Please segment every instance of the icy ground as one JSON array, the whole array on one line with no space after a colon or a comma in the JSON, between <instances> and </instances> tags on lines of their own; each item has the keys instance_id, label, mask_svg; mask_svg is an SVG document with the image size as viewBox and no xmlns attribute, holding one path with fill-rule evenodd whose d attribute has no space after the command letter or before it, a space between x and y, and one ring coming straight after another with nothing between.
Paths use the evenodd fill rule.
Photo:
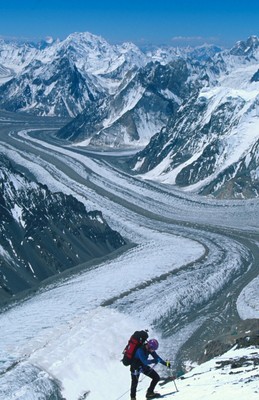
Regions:
<instances>
[{"instance_id":1,"label":"icy ground","mask_svg":"<svg viewBox=\"0 0 259 400\"><path fill-rule=\"evenodd\" d=\"M116 258L84 271L43 288L40 293L5 311L0 316L1 331L0 370L0 400L60 399L59 387L66 400L76 400L85 393L88 400L113 400L129 398L130 372L120 363L121 353L130 334L137 329L149 328L151 336L157 337L160 342L159 354L164 358L174 361L180 348L195 331L209 320L213 311L219 325L224 324L224 318L236 318L235 305L242 318L259 318L258 265L254 255L258 249L259 211L258 201L237 202L217 202L211 199L202 199L138 180L116 170L99 158L74 148L65 148L36 139L24 131L17 134L13 133L0 138L0 151L6 154L18 164L25 165L38 180L46 184L54 191L62 191L72 194L85 204L87 209L100 209L111 226L137 245ZM254 372L245 370L235 375L229 374L229 367L215 372L214 361L190 372L186 380L177 380L178 391L172 398L199 400L204 399L245 399L243 386L247 391L249 400L255 398L254 379L249 382L248 373L258 375L258 367ZM138 400L144 398L147 380L141 382ZM174 384L161 387L161 391L175 391Z\"/></svg>"},{"instance_id":2,"label":"icy ground","mask_svg":"<svg viewBox=\"0 0 259 400\"><path fill-rule=\"evenodd\" d=\"M158 386L156 391L167 398L186 400L192 399L193 400L229 400L227 399L244 400L248 399L257 400L259 396L259 348L252 348L238 350L234 348L223 355L201 365L196 367L190 372L185 375L183 379L176 379L175 384L171 382L162 386ZM145 394L144 389L138 395L139 400L145 400ZM143 386L148 385L143 380Z\"/></svg>"}]
</instances>

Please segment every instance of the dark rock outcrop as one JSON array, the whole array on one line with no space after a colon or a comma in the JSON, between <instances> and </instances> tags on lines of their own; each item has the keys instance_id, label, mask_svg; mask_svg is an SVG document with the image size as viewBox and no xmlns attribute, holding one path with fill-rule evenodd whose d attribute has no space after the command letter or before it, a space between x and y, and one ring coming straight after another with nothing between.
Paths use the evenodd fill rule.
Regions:
<instances>
[{"instance_id":1,"label":"dark rock outcrop","mask_svg":"<svg viewBox=\"0 0 259 400\"><path fill-rule=\"evenodd\" d=\"M84 205L72 196L61 193L53 193L45 186L28 180L14 168L6 157L0 156L0 264L0 301L7 299L20 292L34 287L47 278L56 275L81 263L106 255L124 245L125 241L118 232L111 229L104 219L100 211L87 212Z\"/></svg>"}]
</instances>

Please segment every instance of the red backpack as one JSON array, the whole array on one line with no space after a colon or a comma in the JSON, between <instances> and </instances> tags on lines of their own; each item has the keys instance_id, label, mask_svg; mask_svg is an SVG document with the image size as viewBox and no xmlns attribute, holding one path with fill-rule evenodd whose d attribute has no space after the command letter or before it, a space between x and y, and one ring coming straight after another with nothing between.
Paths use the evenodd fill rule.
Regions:
<instances>
[{"instance_id":1,"label":"red backpack","mask_svg":"<svg viewBox=\"0 0 259 400\"><path fill-rule=\"evenodd\" d=\"M131 337L130 338L123 352L123 359L121 360L124 365L127 366L131 365L131 363L137 349L143 344L144 344L148 337L148 334L146 330L142 330L140 331L135 331Z\"/></svg>"}]
</instances>

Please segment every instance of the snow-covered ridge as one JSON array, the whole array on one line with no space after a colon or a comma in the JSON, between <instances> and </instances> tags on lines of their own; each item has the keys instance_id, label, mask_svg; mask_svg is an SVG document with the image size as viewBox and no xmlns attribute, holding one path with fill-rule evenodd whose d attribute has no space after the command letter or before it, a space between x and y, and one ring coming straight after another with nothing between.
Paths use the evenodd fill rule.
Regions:
<instances>
[{"instance_id":1,"label":"snow-covered ridge","mask_svg":"<svg viewBox=\"0 0 259 400\"><path fill-rule=\"evenodd\" d=\"M231 398L238 400L242 400L246 399L257 400L259 392L258 388L259 382L259 351L258 347L251 347L244 349L239 349L235 347L233 349L224 354L195 368L181 378L175 380L175 384L172 382L158 387L159 392L163 395L172 394L172 398L182 400L199 400L203 399L218 400L227 400ZM145 400L144 394L140 393L139 400ZM166 396L170 399L170 395Z\"/></svg>"},{"instance_id":2,"label":"snow-covered ridge","mask_svg":"<svg viewBox=\"0 0 259 400\"><path fill-rule=\"evenodd\" d=\"M206 46L194 49L177 49L167 48L142 51L132 44L111 45L103 38L85 32L72 34L62 41L51 41L44 46L0 42L0 83L2 74L2 84L0 88L0 105L2 109L31 113L44 116L61 116L73 119L56 135L61 138L83 146L106 147L121 147L130 146L141 149L147 146L131 163L132 170L144 178L175 185L204 194L213 194L220 197L257 197L259 193L258 182L258 162L257 158L259 115L259 39L254 36L245 41L240 41L231 50L222 50ZM13 65L17 66L16 70L11 70Z\"/></svg>"},{"instance_id":3,"label":"snow-covered ridge","mask_svg":"<svg viewBox=\"0 0 259 400\"><path fill-rule=\"evenodd\" d=\"M87 103L114 92L118 87L127 72L133 68L138 68L143 66L148 62L148 58L133 44L126 43L120 46L112 45L102 38L85 32L72 34L62 41L51 41L44 46L40 46L29 43L20 43L0 41L0 85L5 84L0 91L0 98L1 107L10 111L20 111L34 113L40 115L76 117L86 107ZM63 60L68 60L66 67Z\"/></svg>"},{"instance_id":4,"label":"snow-covered ridge","mask_svg":"<svg viewBox=\"0 0 259 400\"><path fill-rule=\"evenodd\" d=\"M134 171L139 172L143 178L171 184L177 184L185 189L207 194L214 193L220 196L228 195L239 197L257 197L259 193L258 180L258 161L254 154L259 142L259 79L257 79L258 67L258 47L250 58L224 53L224 64L226 69L218 71L217 79L209 80L188 102L182 103L175 118L170 121L166 127L147 148L136 157L133 166ZM149 154L153 155L149 161ZM214 59L218 60L219 54ZM154 159L154 151L157 156Z\"/></svg>"},{"instance_id":5,"label":"snow-covered ridge","mask_svg":"<svg viewBox=\"0 0 259 400\"><path fill-rule=\"evenodd\" d=\"M126 61L142 66L147 60L142 52L134 45L130 43L125 43L121 45L111 45L106 40L99 36L94 35L88 32L78 32L70 35L62 41L50 41L47 46L40 48L39 46L28 43L5 42L4 40L0 40L0 65L10 68L14 74L19 73L33 61L37 60L45 64L47 64L65 54L73 61L79 70L89 73L100 74L111 72Z\"/></svg>"}]
</instances>

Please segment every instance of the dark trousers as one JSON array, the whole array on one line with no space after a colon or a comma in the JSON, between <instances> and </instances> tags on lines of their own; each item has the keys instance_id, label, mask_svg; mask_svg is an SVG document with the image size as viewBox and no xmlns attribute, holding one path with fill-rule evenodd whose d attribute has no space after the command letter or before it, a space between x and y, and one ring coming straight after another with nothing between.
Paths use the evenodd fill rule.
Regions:
<instances>
[{"instance_id":1,"label":"dark trousers","mask_svg":"<svg viewBox=\"0 0 259 400\"><path fill-rule=\"evenodd\" d=\"M131 368L131 396L132 398L136 397L137 385L138 385L139 377L141 372L147 376L152 379L152 380L148 389L147 392L152 393L154 390L156 385L160 379L159 375L155 370L148 366L144 366L137 369L135 369Z\"/></svg>"}]
</instances>

